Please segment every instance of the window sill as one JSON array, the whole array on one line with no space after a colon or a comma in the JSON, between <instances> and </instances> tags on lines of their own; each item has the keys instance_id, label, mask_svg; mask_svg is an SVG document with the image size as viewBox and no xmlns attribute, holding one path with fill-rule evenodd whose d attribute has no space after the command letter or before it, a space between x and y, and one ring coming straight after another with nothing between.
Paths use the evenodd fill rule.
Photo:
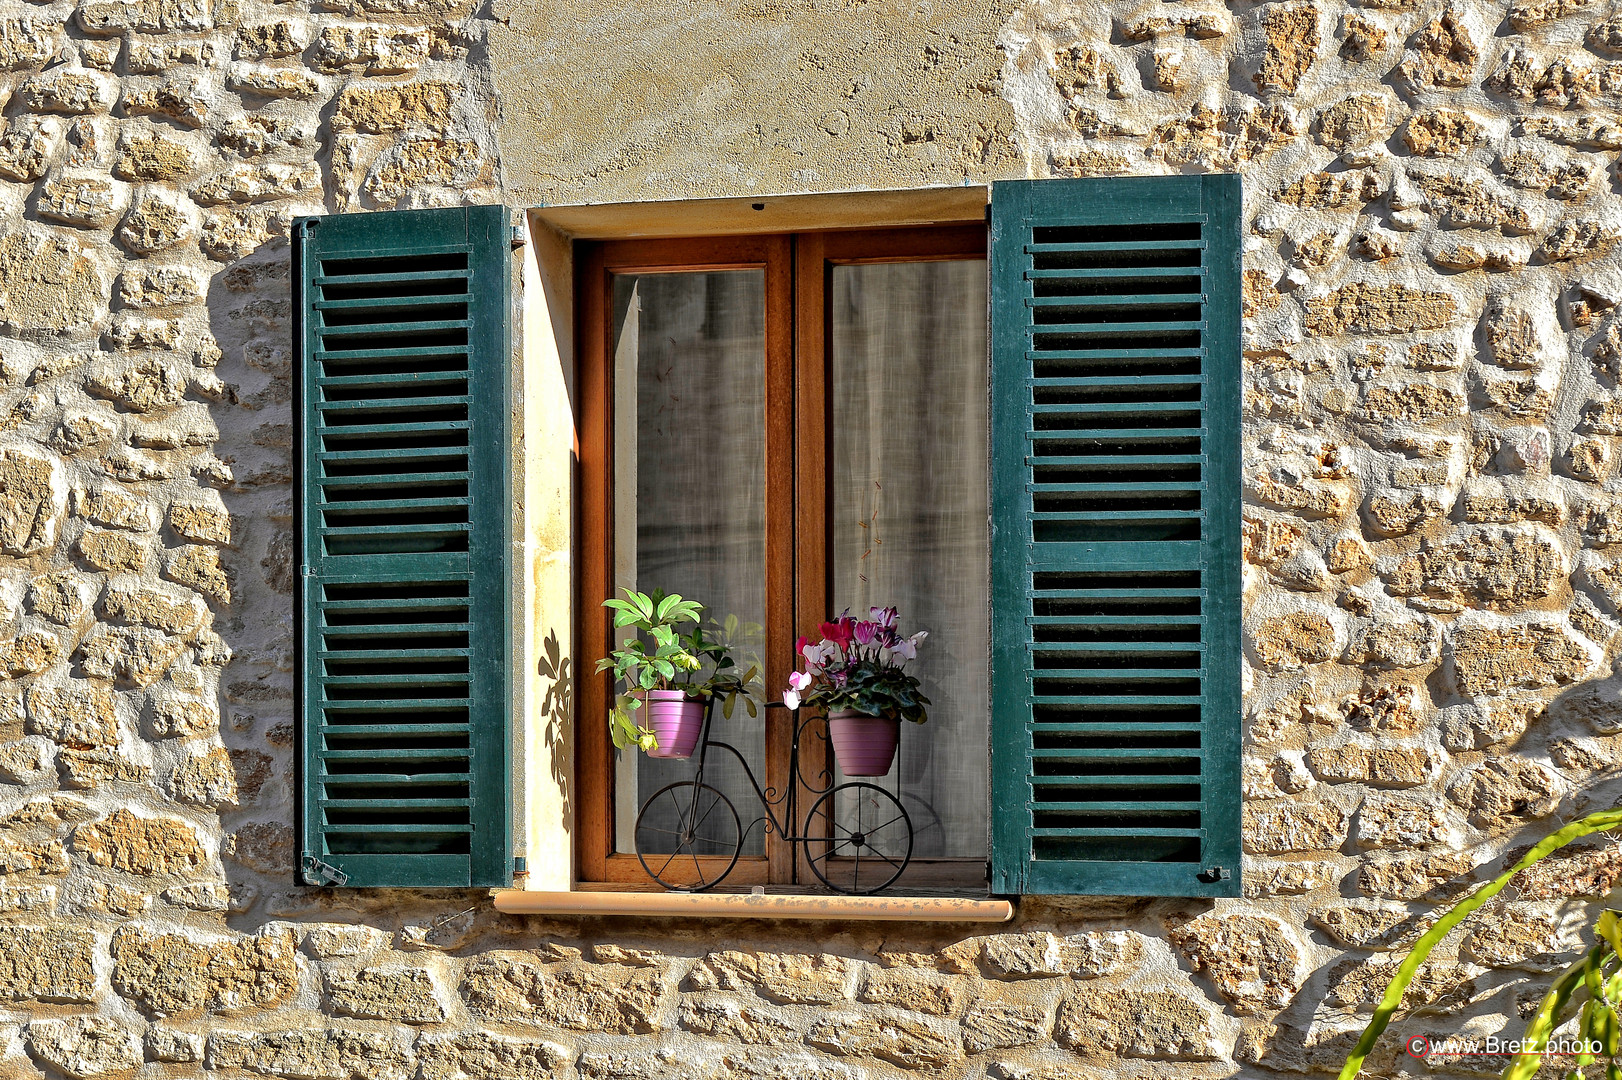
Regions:
<instances>
[{"instance_id":1,"label":"window sill","mask_svg":"<svg viewBox=\"0 0 1622 1080\"><path fill-rule=\"evenodd\" d=\"M863 896L827 895L529 891L510 889L493 892L495 909L507 914L708 918L1001 923L1011 920L1015 909L1011 901L954 897Z\"/></svg>"}]
</instances>

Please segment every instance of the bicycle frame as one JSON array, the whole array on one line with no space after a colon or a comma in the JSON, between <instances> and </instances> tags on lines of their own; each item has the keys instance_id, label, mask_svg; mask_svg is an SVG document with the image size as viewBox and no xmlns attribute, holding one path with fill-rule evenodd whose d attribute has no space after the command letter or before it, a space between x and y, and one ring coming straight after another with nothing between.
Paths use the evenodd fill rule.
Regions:
<instances>
[{"instance_id":1,"label":"bicycle frame","mask_svg":"<svg viewBox=\"0 0 1622 1080\"><path fill-rule=\"evenodd\" d=\"M780 793L762 785L742 752L732 744L712 738L715 700L706 702L693 778L667 785L644 802L637 823L637 856L647 873L669 889L687 888L661 876L686 845L690 845L718 806L724 805L732 822L731 861L714 878L705 879L696 854L689 849L703 889L717 886L732 870L748 834L757 822L791 844L804 844L803 857L812 874L830 889L851 893L874 892L889 886L907 869L913 845L912 824L898 795L862 779L838 784L832 767L824 767L814 780L803 774L801 750L807 737L831 741L826 718L791 710L792 735L786 789ZM642 820L656 797L683 789L692 791L686 806L675 793L680 828L674 832L653 826L654 831L677 836L677 846L657 871L649 863L641 843ZM704 782L711 749L729 752L742 767L763 813L744 828L735 807L725 794ZM886 863L891 870L880 870L883 879L865 890L859 886L863 859L871 866ZM863 807L875 808L888 801L889 820L868 828L863 823ZM854 826L836 809L846 794L853 796ZM899 822L905 833L901 837L882 832ZM702 791L714 792L715 798L701 811ZM802 825L800 820L802 795L811 800ZM887 853L883 847L900 840L903 850ZM843 870L830 876L836 866L849 870L849 882L845 883ZM818 819L824 825L819 835L810 835ZM767 708L787 708L781 702L765 704ZM824 727L811 726L820 720Z\"/></svg>"},{"instance_id":2,"label":"bicycle frame","mask_svg":"<svg viewBox=\"0 0 1622 1080\"><path fill-rule=\"evenodd\" d=\"M793 843L807 843L828 838L796 835L790 827L797 819L800 787L804 787L810 796L819 796L833 789L834 783L833 771L824 767L819 778L827 781L821 788L811 784L800 772L800 745L808 725L818 718L814 717L800 718L798 710L790 710L793 725L787 790L775 798L769 796L770 789L762 787L742 753L729 743L710 739L711 726L715 708L715 699L711 698L707 705L698 751L698 763L694 778L695 784L703 783L708 752L713 748L727 750L736 759L747 777L762 807L763 816L750 823L743 833L745 839L756 823L763 823L768 834L774 829L783 840ZM768 702L764 708L789 708L781 702ZM782 821L773 812L774 807L782 807ZM828 738L825 727L821 737L826 744ZM693 813L698 812L695 800Z\"/></svg>"}]
</instances>

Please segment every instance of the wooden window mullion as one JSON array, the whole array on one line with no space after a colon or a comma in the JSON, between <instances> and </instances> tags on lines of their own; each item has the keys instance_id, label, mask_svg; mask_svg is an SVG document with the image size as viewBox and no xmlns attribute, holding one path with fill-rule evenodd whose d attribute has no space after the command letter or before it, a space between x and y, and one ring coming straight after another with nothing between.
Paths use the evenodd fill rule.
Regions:
<instances>
[{"instance_id":1,"label":"wooden window mullion","mask_svg":"<svg viewBox=\"0 0 1622 1080\"><path fill-rule=\"evenodd\" d=\"M827 283L829 274L824 233L798 235L795 245L795 346L796 362L795 467L796 522L794 638L804 634L816 641L819 625L827 616L831 599L828 567L830 559L829 501L831 497L828 418L829 411ZM830 761L826 740L812 736L801 745L801 776L811 782L800 786L799 801L802 814L815 799ZM800 847L794 881L816 883Z\"/></svg>"},{"instance_id":2,"label":"wooden window mullion","mask_svg":"<svg viewBox=\"0 0 1622 1080\"><path fill-rule=\"evenodd\" d=\"M787 235L766 238L766 399L764 405L766 457L766 611L763 696L768 701L779 697L794 666L793 649L795 631L794 580L796 553L794 508L795 496L794 433L795 397L794 353L795 299L792 241ZM765 775L761 780L769 793L786 791L790 778L791 720L783 709L763 709L765 732ZM790 883L793 874L794 846L773 830L765 836L768 880L773 883ZM792 821L787 828L797 831Z\"/></svg>"}]
</instances>

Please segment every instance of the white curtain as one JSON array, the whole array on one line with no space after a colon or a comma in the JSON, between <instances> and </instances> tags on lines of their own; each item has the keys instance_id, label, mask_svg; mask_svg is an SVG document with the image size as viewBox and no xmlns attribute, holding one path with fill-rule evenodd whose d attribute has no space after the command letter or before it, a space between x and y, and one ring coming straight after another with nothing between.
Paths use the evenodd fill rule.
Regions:
<instances>
[{"instance_id":1,"label":"white curtain","mask_svg":"<svg viewBox=\"0 0 1622 1080\"><path fill-rule=\"evenodd\" d=\"M615 280L616 430L616 584L648 593L656 588L700 601L719 622L736 615L740 625L739 665L758 662L765 611L765 388L764 271L747 270L616 276ZM695 761L661 760L628 750L620 755L616 771L616 849L634 852L633 828L639 805L668 783L692 779ZM720 750L708 758L705 782L730 798L745 828L760 815L758 800L737 762ZM764 784L764 719L750 717L740 704L729 721L716 712L711 737L737 746ZM763 832L758 826L748 836L743 854L763 854Z\"/></svg>"},{"instance_id":2,"label":"white curtain","mask_svg":"<svg viewBox=\"0 0 1622 1080\"><path fill-rule=\"evenodd\" d=\"M989 577L986 263L980 260L836 266L830 303L833 338L833 567L835 607L859 614L876 605L899 608L902 632L930 631L911 670L920 677L932 704L925 725L902 724L898 793L914 824L916 856L985 857L988 831ZM880 784L897 792L895 772Z\"/></svg>"}]
</instances>

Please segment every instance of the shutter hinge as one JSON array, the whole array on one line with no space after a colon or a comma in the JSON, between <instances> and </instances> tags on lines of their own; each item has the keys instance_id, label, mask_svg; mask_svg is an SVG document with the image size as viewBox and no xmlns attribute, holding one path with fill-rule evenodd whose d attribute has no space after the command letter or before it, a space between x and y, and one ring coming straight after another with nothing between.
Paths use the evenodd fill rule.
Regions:
<instances>
[{"instance_id":1,"label":"shutter hinge","mask_svg":"<svg viewBox=\"0 0 1622 1080\"><path fill-rule=\"evenodd\" d=\"M302 856L302 879L305 884L319 886L345 886L349 880L349 875L340 869L317 859L311 852L304 852Z\"/></svg>"},{"instance_id":2,"label":"shutter hinge","mask_svg":"<svg viewBox=\"0 0 1622 1080\"><path fill-rule=\"evenodd\" d=\"M1210 884L1222 881L1231 880L1232 873L1229 868L1218 866L1213 866L1201 870L1197 876L1199 881Z\"/></svg>"},{"instance_id":3,"label":"shutter hinge","mask_svg":"<svg viewBox=\"0 0 1622 1080\"><path fill-rule=\"evenodd\" d=\"M313 568L308 565L301 565L299 569L300 576L305 577L311 577L315 576Z\"/></svg>"},{"instance_id":4,"label":"shutter hinge","mask_svg":"<svg viewBox=\"0 0 1622 1080\"><path fill-rule=\"evenodd\" d=\"M510 239L512 248L516 250L523 247L526 242L524 230L522 225L512 225Z\"/></svg>"},{"instance_id":5,"label":"shutter hinge","mask_svg":"<svg viewBox=\"0 0 1622 1080\"><path fill-rule=\"evenodd\" d=\"M523 856L514 856L513 861L513 872L514 876L520 876L527 875L528 871L527 866L527 857Z\"/></svg>"}]
</instances>

